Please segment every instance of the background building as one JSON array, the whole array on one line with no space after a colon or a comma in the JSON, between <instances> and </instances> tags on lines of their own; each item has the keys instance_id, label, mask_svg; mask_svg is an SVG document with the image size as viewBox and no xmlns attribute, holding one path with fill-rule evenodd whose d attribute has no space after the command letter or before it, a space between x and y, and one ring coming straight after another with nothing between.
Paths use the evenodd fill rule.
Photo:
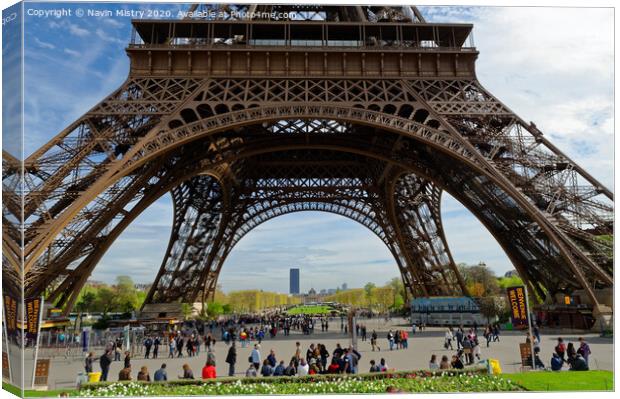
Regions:
<instances>
[{"instance_id":1,"label":"background building","mask_svg":"<svg viewBox=\"0 0 620 399\"><path fill-rule=\"evenodd\" d=\"M300 292L300 269L296 268L291 268L290 271L290 294L299 294Z\"/></svg>"}]
</instances>

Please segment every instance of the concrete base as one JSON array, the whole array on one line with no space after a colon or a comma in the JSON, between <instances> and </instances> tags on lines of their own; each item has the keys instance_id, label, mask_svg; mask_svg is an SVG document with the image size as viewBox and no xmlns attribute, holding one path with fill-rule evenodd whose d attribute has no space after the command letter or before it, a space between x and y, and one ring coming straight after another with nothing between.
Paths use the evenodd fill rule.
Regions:
<instances>
[{"instance_id":1,"label":"concrete base","mask_svg":"<svg viewBox=\"0 0 620 399\"><path fill-rule=\"evenodd\" d=\"M180 303L156 303L154 304L145 304L139 315L139 319L146 319L169 318L184 319L185 317L183 310L184 304ZM199 315L203 307L201 302L191 304L191 312L189 317L195 317Z\"/></svg>"}]
</instances>

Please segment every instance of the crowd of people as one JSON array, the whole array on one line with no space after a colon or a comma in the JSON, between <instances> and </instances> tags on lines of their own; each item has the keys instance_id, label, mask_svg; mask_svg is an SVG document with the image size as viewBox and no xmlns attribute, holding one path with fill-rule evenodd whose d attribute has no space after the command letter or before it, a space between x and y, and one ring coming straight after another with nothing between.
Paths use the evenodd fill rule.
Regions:
<instances>
[{"instance_id":1,"label":"crowd of people","mask_svg":"<svg viewBox=\"0 0 620 399\"><path fill-rule=\"evenodd\" d=\"M157 359L162 345L168 348L168 358L194 357L200 355L202 347L207 354L206 361L201 374L202 378L216 378L216 362L214 348L216 344L215 333L219 329L221 339L228 347L225 360L228 366L228 376L235 376L238 363L237 349L252 347L245 373L246 377L261 376L300 376L318 374L358 373L361 367L366 372L366 367L360 366L361 354L351 346L343 348L339 343L331 351L322 343L310 344L303 353L301 343L297 342L290 356L278 357L272 348L264 358L261 352L261 346L266 336L274 339L280 330L289 335L290 329L298 330L301 334L309 335L320 325L322 331L329 331L329 318L298 316L289 317L273 316L254 319L238 319L233 321L211 322L200 331L193 329L145 336L143 343L145 359ZM438 356L433 354L427 366L431 369L461 369L482 359L480 342L478 338L478 325L471 328L446 328L444 335L444 349L455 351L453 355ZM86 358L84 366L86 373L91 373L97 360L101 369L101 381L107 381L111 363L123 360L123 367L119 374L119 380L132 379L132 359L129 351L122 352L122 339L110 342L106 347L103 354L97 359L92 351ZM560 337L549 366L551 370L562 370L565 366L570 370L589 370L588 359L591 352L588 343L580 337L577 344L570 342L566 345ZM389 350L408 349L409 332L404 329L388 330L385 336ZM371 352L381 351L378 334L374 329L369 333L365 324L357 324L354 328L362 342L370 340ZM536 368L546 368L539 356L541 343L539 329L535 326L532 337L527 336L526 341L533 344ZM498 324L485 325L483 334L488 348L491 343L500 341L500 328ZM384 357L377 361L370 359L368 372L379 372L388 370ZM166 364L162 364L152 377L156 381L167 380ZM136 380L151 381L148 369L142 365L136 376ZM178 378L192 379L195 375L187 362ZM250 326L245 322L255 324Z\"/></svg>"}]
</instances>

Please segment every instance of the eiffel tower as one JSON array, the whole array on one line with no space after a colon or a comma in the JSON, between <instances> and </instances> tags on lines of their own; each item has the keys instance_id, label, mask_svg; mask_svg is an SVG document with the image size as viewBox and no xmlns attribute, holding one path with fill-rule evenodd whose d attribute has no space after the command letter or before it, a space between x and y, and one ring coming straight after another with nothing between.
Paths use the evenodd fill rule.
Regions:
<instances>
[{"instance_id":1,"label":"eiffel tower","mask_svg":"<svg viewBox=\"0 0 620 399\"><path fill-rule=\"evenodd\" d=\"M174 222L167 250L145 304L194 302L211 298L226 258L244 235L265 221L291 212L318 211L335 213L359 222L378 236L393 255L408 293L413 296L469 295L450 252L442 226L440 206L443 191L449 193L471 211L495 237L533 294L548 304L578 291L600 312L609 309L597 293L614 285L612 247L598 236L613 234L613 193L553 145L533 123L526 123L479 84L475 72L476 49L471 40L472 24L429 24L416 7L276 5L192 5L184 20L133 20L133 34L127 49L131 67L125 83L22 162L3 153L3 279L5 292L14 292L24 281L26 298L43 294L68 313L90 274L110 246L138 215L164 194L171 193L174 204Z\"/></svg>"}]
</instances>

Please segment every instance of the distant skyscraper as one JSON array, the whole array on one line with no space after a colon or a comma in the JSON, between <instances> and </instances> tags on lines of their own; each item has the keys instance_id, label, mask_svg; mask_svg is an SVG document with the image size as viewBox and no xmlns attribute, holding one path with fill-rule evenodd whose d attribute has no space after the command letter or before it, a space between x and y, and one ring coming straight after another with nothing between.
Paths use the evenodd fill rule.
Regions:
<instances>
[{"instance_id":1,"label":"distant skyscraper","mask_svg":"<svg viewBox=\"0 0 620 399\"><path fill-rule=\"evenodd\" d=\"M291 268L290 271L290 294L299 294L300 292L300 269L296 268Z\"/></svg>"},{"instance_id":2,"label":"distant skyscraper","mask_svg":"<svg viewBox=\"0 0 620 399\"><path fill-rule=\"evenodd\" d=\"M347 290L348 286L347 283L343 283L342 285L342 289L343 291Z\"/></svg>"}]
</instances>

